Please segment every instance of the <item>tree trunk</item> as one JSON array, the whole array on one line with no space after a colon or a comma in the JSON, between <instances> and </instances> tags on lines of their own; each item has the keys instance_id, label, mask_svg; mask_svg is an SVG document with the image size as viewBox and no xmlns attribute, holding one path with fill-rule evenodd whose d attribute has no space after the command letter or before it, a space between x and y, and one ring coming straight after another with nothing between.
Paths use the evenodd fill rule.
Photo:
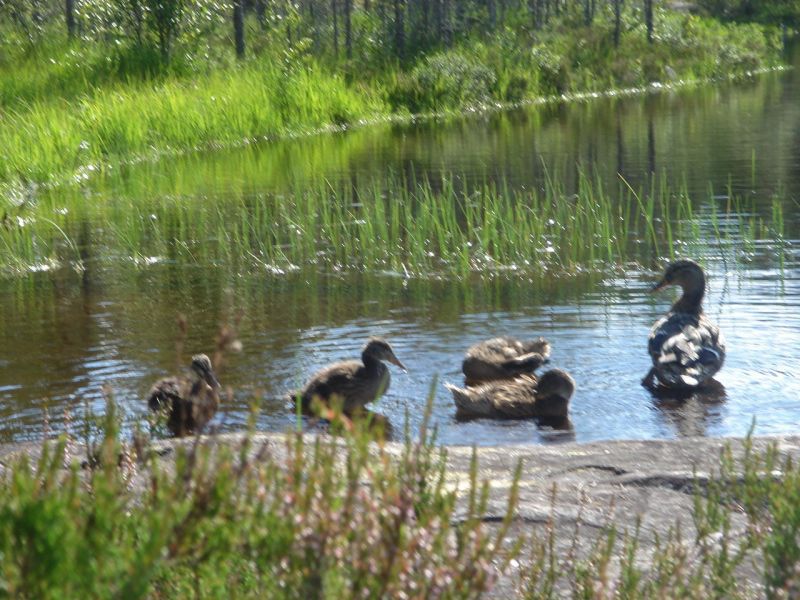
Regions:
<instances>
[{"instance_id":1,"label":"tree trunk","mask_svg":"<svg viewBox=\"0 0 800 600\"><path fill-rule=\"evenodd\" d=\"M352 35L352 20L353 0L344 0L345 14L345 35L346 55L348 60L352 59L353 42Z\"/></svg>"},{"instance_id":2,"label":"tree trunk","mask_svg":"<svg viewBox=\"0 0 800 600\"><path fill-rule=\"evenodd\" d=\"M255 4L255 8L257 19L262 30L267 30L267 0L256 0Z\"/></svg>"},{"instance_id":3,"label":"tree trunk","mask_svg":"<svg viewBox=\"0 0 800 600\"><path fill-rule=\"evenodd\" d=\"M653 18L653 0L644 0L644 6L645 20L647 32L647 39L649 43L653 43L653 31L654 27Z\"/></svg>"},{"instance_id":4,"label":"tree trunk","mask_svg":"<svg viewBox=\"0 0 800 600\"><path fill-rule=\"evenodd\" d=\"M331 0L331 12L332 16L333 36L333 40L334 56L338 58L339 50L339 36L338 19L337 0Z\"/></svg>"},{"instance_id":5,"label":"tree trunk","mask_svg":"<svg viewBox=\"0 0 800 600\"><path fill-rule=\"evenodd\" d=\"M489 19L489 26L491 30L495 29L497 22L497 12L495 0L486 0Z\"/></svg>"},{"instance_id":6,"label":"tree trunk","mask_svg":"<svg viewBox=\"0 0 800 600\"><path fill-rule=\"evenodd\" d=\"M404 0L393 0L394 6L394 30L395 52L397 57L401 59L404 57L405 47L405 36L404 13Z\"/></svg>"},{"instance_id":7,"label":"tree trunk","mask_svg":"<svg viewBox=\"0 0 800 600\"><path fill-rule=\"evenodd\" d=\"M621 34L621 0L614 0L614 41L615 47L619 46Z\"/></svg>"},{"instance_id":8,"label":"tree trunk","mask_svg":"<svg viewBox=\"0 0 800 600\"><path fill-rule=\"evenodd\" d=\"M74 38L76 31L76 26L74 12L74 0L66 0L65 5L66 26L69 38Z\"/></svg>"},{"instance_id":9,"label":"tree trunk","mask_svg":"<svg viewBox=\"0 0 800 600\"><path fill-rule=\"evenodd\" d=\"M243 59L245 55L245 44L244 21L244 13L243 0L234 0L233 11L233 20L235 44L237 58Z\"/></svg>"}]
</instances>

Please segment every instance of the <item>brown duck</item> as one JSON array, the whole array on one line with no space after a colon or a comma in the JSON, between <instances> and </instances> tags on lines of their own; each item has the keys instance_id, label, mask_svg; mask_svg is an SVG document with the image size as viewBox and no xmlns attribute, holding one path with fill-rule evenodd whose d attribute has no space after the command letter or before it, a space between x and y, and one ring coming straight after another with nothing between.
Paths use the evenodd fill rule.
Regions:
<instances>
[{"instance_id":1,"label":"brown duck","mask_svg":"<svg viewBox=\"0 0 800 600\"><path fill-rule=\"evenodd\" d=\"M643 386L654 388L656 383L675 389L690 389L699 387L710 380L722 367L725 357L725 341L719 329L703 312L702 305L706 284L705 274L700 266L693 261L684 259L676 261L668 265L662 278L651 291L657 291L672 285L681 286L683 294L672 306L669 312L653 325L648 340L648 349L653 365L642 381Z\"/></svg>"},{"instance_id":2,"label":"brown duck","mask_svg":"<svg viewBox=\"0 0 800 600\"><path fill-rule=\"evenodd\" d=\"M174 435L181 436L201 431L214 415L219 405L219 393L220 385L214 373L210 359L204 353L193 356L188 376L174 376L161 379L153 385L147 396L148 405L151 410L164 412L167 417L167 426Z\"/></svg>"},{"instance_id":3,"label":"brown duck","mask_svg":"<svg viewBox=\"0 0 800 600\"><path fill-rule=\"evenodd\" d=\"M512 380L489 382L472 387L460 388L450 384L444 384L452 393L457 409L457 418L483 417L502 419L551 418L563 418L568 416L570 400L575 390L575 383L570 375L560 369L553 369L544 373L540 378L530 375L524 375Z\"/></svg>"},{"instance_id":4,"label":"brown duck","mask_svg":"<svg viewBox=\"0 0 800 600\"><path fill-rule=\"evenodd\" d=\"M390 373L383 361L387 361L406 371L403 363L397 358L388 342L381 338L374 337L369 339L363 349L360 361L355 360L336 363L316 372L300 390L289 395L294 402L299 398L304 412L310 412L315 399L328 407L338 405L345 414L352 415L381 396L388 390L390 383Z\"/></svg>"},{"instance_id":5,"label":"brown duck","mask_svg":"<svg viewBox=\"0 0 800 600\"><path fill-rule=\"evenodd\" d=\"M466 385L476 385L484 382L508 379L512 379L525 374L531 374L550 357L550 343L542 338L524 342L511 337L496 337L471 346L468 350L462 364L462 370L465 376Z\"/></svg>"}]
</instances>

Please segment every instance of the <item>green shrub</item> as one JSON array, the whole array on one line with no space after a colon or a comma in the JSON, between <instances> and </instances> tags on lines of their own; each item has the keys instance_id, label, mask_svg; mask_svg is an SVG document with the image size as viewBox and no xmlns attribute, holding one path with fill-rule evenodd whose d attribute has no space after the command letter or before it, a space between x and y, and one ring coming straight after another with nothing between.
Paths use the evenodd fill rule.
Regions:
<instances>
[{"instance_id":1,"label":"green shrub","mask_svg":"<svg viewBox=\"0 0 800 600\"><path fill-rule=\"evenodd\" d=\"M496 77L490 69L473 58L456 51L446 51L427 57L410 72L407 77L401 79L400 86L394 93L393 100L395 104L403 104L415 112L431 111L436 112L451 110L481 104L491 100Z\"/></svg>"}]
</instances>

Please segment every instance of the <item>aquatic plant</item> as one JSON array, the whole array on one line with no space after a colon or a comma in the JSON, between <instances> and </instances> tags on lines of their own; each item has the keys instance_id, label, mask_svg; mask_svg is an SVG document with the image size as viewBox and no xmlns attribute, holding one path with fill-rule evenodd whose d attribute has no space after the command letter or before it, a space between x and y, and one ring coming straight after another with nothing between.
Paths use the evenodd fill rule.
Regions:
<instances>
[{"instance_id":1,"label":"aquatic plant","mask_svg":"<svg viewBox=\"0 0 800 600\"><path fill-rule=\"evenodd\" d=\"M535 274L604 270L632 262L647 264L689 250L696 256L711 255L735 262L752 252L755 240L773 240L783 236L782 198L775 197L771 214L759 215L752 200L729 195L723 203L713 193L701 202L691 198L684 187L673 189L660 177L637 189L624 179L610 183L580 172L575 193L569 193L558 175L547 173L540 189L513 189L504 181L467 187L451 176L435 181L393 177L359 186L323 181L298 187L286 194L250 194L236 190L212 201L184 195L137 199L119 198L111 204L87 203L79 193L64 203L63 196L41 198L35 206L20 210L25 219L0 230L0 244L6 248L0 267L7 272L20 272L40 264L80 266L78 249L102 260L127 260L142 265L165 259L245 270L263 268L284 270L310 266L326 270L378 270L410 276L511 272ZM98 231L75 228L75 223L87 221L104 224Z\"/></svg>"}]
</instances>

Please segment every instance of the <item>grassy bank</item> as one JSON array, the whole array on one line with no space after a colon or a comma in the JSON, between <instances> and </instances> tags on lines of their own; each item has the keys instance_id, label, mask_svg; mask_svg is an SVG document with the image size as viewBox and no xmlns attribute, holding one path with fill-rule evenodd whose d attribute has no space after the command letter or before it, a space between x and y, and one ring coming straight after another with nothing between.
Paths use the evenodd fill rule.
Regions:
<instances>
[{"instance_id":1,"label":"grassy bank","mask_svg":"<svg viewBox=\"0 0 800 600\"><path fill-rule=\"evenodd\" d=\"M508 527L514 520L521 469L495 476L508 483L507 504L488 506L489 484L479 481L477 457L473 459L467 480L455 491L446 474L446 450L437 449L430 436L393 446L370 443L370 435L358 426L341 438L291 434L258 446L247 438L235 444L215 443L215 438L189 440L163 460L146 435L138 432L131 441L119 435L112 407L102 422L70 425L57 441L43 446L40 457L8 459L0 476L0 574L4 593L12 597L174 597L376 598L395 597L475 598L484 596L514 565L519 576L517 595L523 598L740 598L753 590L740 584L743 571L770 597L794 597L797 587L800 470L773 447L758 453L747 439L740 459L728 449L721 452L718 472L693 484L694 508L672 529L645 552L638 544L639 531L618 531L611 522L590 536L579 536L580 514L573 535L549 525Z\"/></svg>"},{"instance_id":2,"label":"grassy bank","mask_svg":"<svg viewBox=\"0 0 800 600\"><path fill-rule=\"evenodd\" d=\"M657 37L649 45L637 13L632 9L624 14L619 46L615 46L610 21L598 19L591 27L579 25L574 14L566 13L543 30L531 30L520 17L509 16L504 26L488 34L459 38L447 49L430 48L402 61L360 57L343 65L314 50L311 40L296 40L288 47L281 38L241 63L219 52L203 62L190 58L157 68L131 67L131 55L80 42L42 44L31 51L6 42L0 62L0 183L14 184L55 180L143 156L252 141L410 113L455 112L489 103L518 103L542 97L588 91L645 86L654 81L673 82L735 76L779 63L778 35L772 30L749 24L722 24L714 20L665 10L657 12Z\"/></svg>"},{"instance_id":3,"label":"grassy bank","mask_svg":"<svg viewBox=\"0 0 800 600\"><path fill-rule=\"evenodd\" d=\"M749 253L760 239L779 244L785 238L784 205L789 199L775 196L770 213L760 217L752 199L708 197L691 199L685 190L670 188L663 179L655 179L647 186L636 190L625 181L605 182L582 173L576 194L568 193L556 174L546 179L541 190L515 190L503 183L484 186L475 191L463 191L450 179L415 182L392 177L359 188L322 181L287 194L253 195L233 190L215 202L198 202L194 196L175 194L137 201L120 198L111 203L90 203L77 191L72 197L61 193L16 210L0 229L1 269L8 273L71 265L79 268L84 260L114 261L142 265L164 260L241 270L280 269L315 266L329 270L377 270L417 276L463 275L507 271L535 274L601 270L631 262L646 263L681 252L737 260ZM96 224L87 238L86 223Z\"/></svg>"}]
</instances>

